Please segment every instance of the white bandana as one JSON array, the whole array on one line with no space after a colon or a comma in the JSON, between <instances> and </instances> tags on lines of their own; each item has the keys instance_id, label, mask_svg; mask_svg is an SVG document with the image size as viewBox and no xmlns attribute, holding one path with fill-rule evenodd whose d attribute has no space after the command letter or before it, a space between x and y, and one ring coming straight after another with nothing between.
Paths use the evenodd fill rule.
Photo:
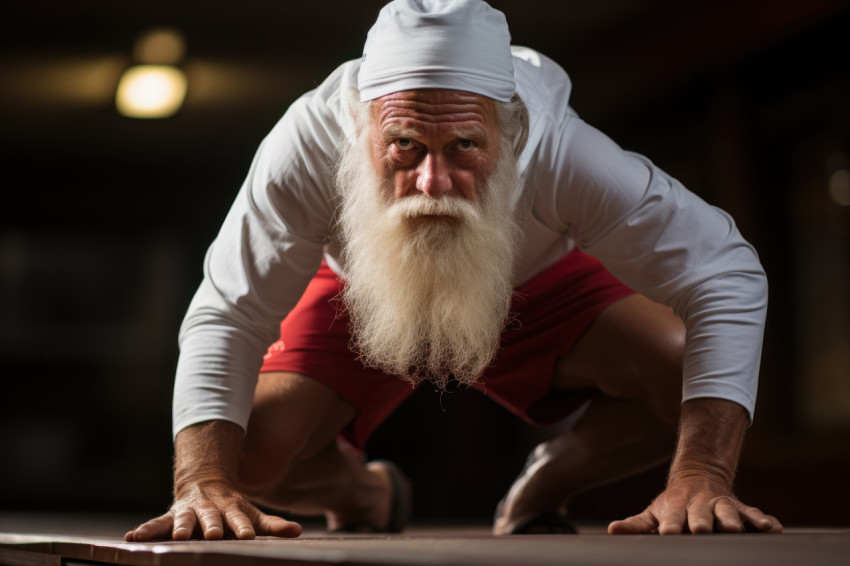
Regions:
<instances>
[{"instance_id":1,"label":"white bandana","mask_svg":"<svg viewBox=\"0 0 850 566\"><path fill-rule=\"evenodd\" d=\"M440 88L467 91L505 102L510 100L515 91L509 32L504 14L481 0L394 0L382 8L375 24L368 33L358 80L361 102L399 91L427 88Z\"/></svg>"}]
</instances>

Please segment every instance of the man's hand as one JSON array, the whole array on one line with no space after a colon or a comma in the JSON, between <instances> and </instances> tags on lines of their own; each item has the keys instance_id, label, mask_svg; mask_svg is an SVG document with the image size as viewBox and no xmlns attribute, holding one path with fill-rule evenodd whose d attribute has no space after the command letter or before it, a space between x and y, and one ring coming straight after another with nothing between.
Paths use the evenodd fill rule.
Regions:
<instances>
[{"instance_id":1,"label":"man's hand","mask_svg":"<svg viewBox=\"0 0 850 566\"><path fill-rule=\"evenodd\" d=\"M252 539L256 536L298 537L303 528L297 523L262 513L245 499L235 486L235 472L243 434L240 426L224 421L212 421L184 429L178 434L175 444L174 503L168 512L139 526L125 535L125 541L138 542L160 539L187 540L194 537L212 540L225 538Z\"/></svg>"},{"instance_id":2,"label":"man's hand","mask_svg":"<svg viewBox=\"0 0 850 566\"><path fill-rule=\"evenodd\" d=\"M207 540L216 540L231 536L240 539L252 539L258 536L296 537L301 534L302 528L298 523L288 521L282 518L264 514L244 499L238 491L227 483L219 481L210 481L193 484L184 494L177 498L168 512L139 526L125 535L125 540L129 542L140 542L158 539L188 540L192 538L203 538Z\"/></svg>"},{"instance_id":3,"label":"man's hand","mask_svg":"<svg viewBox=\"0 0 850 566\"><path fill-rule=\"evenodd\" d=\"M678 534L685 532L696 534L716 532L733 533L752 531L774 533L782 532L782 526L776 518L765 514L759 509L745 505L738 500L729 489L720 484L701 477L679 479L676 483L670 482L665 490L641 513L623 520L612 522L607 529L610 534L639 534L643 533Z\"/></svg>"},{"instance_id":4,"label":"man's hand","mask_svg":"<svg viewBox=\"0 0 850 566\"><path fill-rule=\"evenodd\" d=\"M732 492L732 484L742 442L748 422L744 409L733 402L716 399L694 399L683 404L677 449L672 464L666 489L640 514L610 524L607 531L611 534L629 534L652 533L665 534L726 532L733 533L752 531L779 533L783 527L777 519L739 501Z\"/></svg>"}]
</instances>

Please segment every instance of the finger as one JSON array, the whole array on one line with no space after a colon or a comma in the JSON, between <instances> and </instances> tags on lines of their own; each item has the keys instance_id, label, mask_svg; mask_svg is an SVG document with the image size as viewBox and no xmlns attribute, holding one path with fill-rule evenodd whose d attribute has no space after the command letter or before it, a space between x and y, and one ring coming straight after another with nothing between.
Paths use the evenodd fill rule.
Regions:
<instances>
[{"instance_id":1,"label":"finger","mask_svg":"<svg viewBox=\"0 0 850 566\"><path fill-rule=\"evenodd\" d=\"M173 529L171 533L171 538L176 541L183 541L188 540L191 538L197 523L195 512L191 509L185 509L175 514Z\"/></svg>"},{"instance_id":2,"label":"finger","mask_svg":"<svg viewBox=\"0 0 850 566\"><path fill-rule=\"evenodd\" d=\"M773 516L765 514L759 508L744 505L739 503L738 512L743 517L746 524L751 530L769 533L781 533L783 529L782 524Z\"/></svg>"},{"instance_id":3,"label":"finger","mask_svg":"<svg viewBox=\"0 0 850 566\"><path fill-rule=\"evenodd\" d=\"M149 521L139 526L125 535L125 541L130 542L141 542L164 538L168 538L171 532L173 519L170 514L166 514Z\"/></svg>"},{"instance_id":4,"label":"finger","mask_svg":"<svg viewBox=\"0 0 850 566\"><path fill-rule=\"evenodd\" d=\"M657 528L658 524L654 516L649 511L644 511L643 513L610 523L608 527L608 533L613 535L628 534L646 534L654 532Z\"/></svg>"},{"instance_id":5,"label":"finger","mask_svg":"<svg viewBox=\"0 0 850 566\"><path fill-rule=\"evenodd\" d=\"M681 534L686 523L687 513L684 507L677 507L671 510L667 510L659 516L658 533L662 535Z\"/></svg>"},{"instance_id":6,"label":"finger","mask_svg":"<svg viewBox=\"0 0 850 566\"><path fill-rule=\"evenodd\" d=\"M238 505L234 505L226 510L224 514L225 520L227 525L234 534L236 538L244 540L254 539L256 535L255 530L250 519Z\"/></svg>"},{"instance_id":7,"label":"finger","mask_svg":"<svg viewBox=\"0 0 850 566\"><path fill-rule=\"evenodd\" d=\"M217 508L213 506L203 506L196 509L197 518L200 523L203 534L204 540L218 540L222 539L224 535L221 514Z\"/></svg>"},{"instance_id":8,"label":"finger","mask_svg":"<svg viewBox=\"0 0 850 566\"><path fill-rule=\"evenodd\" d=\"M782 533L784 528L780 521L774 516L765 514L764 516L764 520L760 521L757 526L761 531L766 533L777 534Z\"/></svg>"},{"instance_id":9,"label":"finger","mask_svg":"<svg viewBox=\"0 0 850 566\"><path fill-rule=\"evenodd\" d=\"M714 514L711 506L705 503L693 503L687 510L687 524L689 529L692 534L703 534L712 533L714 529Z\"/></svg>"},{"instance_id":10,"label":"finger","mask_svg":"<svg viewBox=\"0 0 850 566\"><path fill-rule=\"evenodd\" d=\"M714 514L716 519L717 531L725 533L739 533L745 530L740 514L738 510L729 499L724 497L719 499L715 505Z\"/></svg>"},{"instance_id":11,"label":"finger","mask_svg":"<svg viewBox=\"0 0 850 566\"><path fill-rule=\"evenodd\" d=\"M259 513L258 519L255 523L259 534L263 536L271 536L289 538L299 537L302 533L302 526L296 522L286 520L280 517Z\"/></svg>"}]
</instances>

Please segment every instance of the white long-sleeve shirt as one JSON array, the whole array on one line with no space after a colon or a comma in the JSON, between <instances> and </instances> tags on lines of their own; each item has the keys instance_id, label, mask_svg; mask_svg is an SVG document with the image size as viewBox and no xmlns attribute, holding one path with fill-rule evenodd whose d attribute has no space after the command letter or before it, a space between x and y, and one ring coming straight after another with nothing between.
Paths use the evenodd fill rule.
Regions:
<instances>
[{"instance_id":1,"label":"white long-sleeve shirt","mask_svg":"<svg viewBox=\"0 0 850 566\"><path fill-rule=\"evenodd\" d=\"M687 327L682 400L710 396L738 402L753 415L767 301L766 277L754 250L740 235L732 219L724 212L707 204L644 157L621 149L609 138L580 119L568 103L572 86L565 72L552 61L531 49L514 47L516 90L529 109L530 126L528 143L520 159L521 182L512 196L514 205L526 207L525 234L517 283L527 281L577 246L600 261L625 284L657 302L671 306ZM297 100L261 143L245 181L204 261L204 278L190 306L180 331L180 354L174 391L173 434L187 426L210 419L224 419L246 428L263 353L279 334L279 323L294 306L324 257L337 273L345 275L332 225L337 201L332 177L340 140L353 134L353 122L343 102L345 92L355 84L360 61L346 62L318 87Z\"/></svg>"}]
</instances>

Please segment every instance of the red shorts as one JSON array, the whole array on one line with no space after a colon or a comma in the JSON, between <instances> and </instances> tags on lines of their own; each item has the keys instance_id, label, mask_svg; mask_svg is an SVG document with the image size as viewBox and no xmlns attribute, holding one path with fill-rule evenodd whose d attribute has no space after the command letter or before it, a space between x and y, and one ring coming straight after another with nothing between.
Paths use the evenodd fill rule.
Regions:
<instances>
[{"instance_id":1,"label":"red shorts","mask_svg":"<svg viewBox=\"0 0 850 566\"><path fill-rule=\"evenodd\" d=\"M547 395L557 358L569 350L599 313L608 305L633 292L610 274L597 260L574 250L515 291L512 312L516 318L503 333L501 347L494 364L487 368L482 380L473 386L528 422L536 424L549 424L566 416L587 399L587 394ZM342 283L324 262L296 306L281 324L281 338L268 349L261 372L286 371L306 375L329 386L357 409L357 416L340 434L354 445L362 450L371 433L414 391L410 384L398 378L364 366L349 348L348 318L337 309L338 301L330 301L340 293Z\"/></svg>"}]
</instances>

